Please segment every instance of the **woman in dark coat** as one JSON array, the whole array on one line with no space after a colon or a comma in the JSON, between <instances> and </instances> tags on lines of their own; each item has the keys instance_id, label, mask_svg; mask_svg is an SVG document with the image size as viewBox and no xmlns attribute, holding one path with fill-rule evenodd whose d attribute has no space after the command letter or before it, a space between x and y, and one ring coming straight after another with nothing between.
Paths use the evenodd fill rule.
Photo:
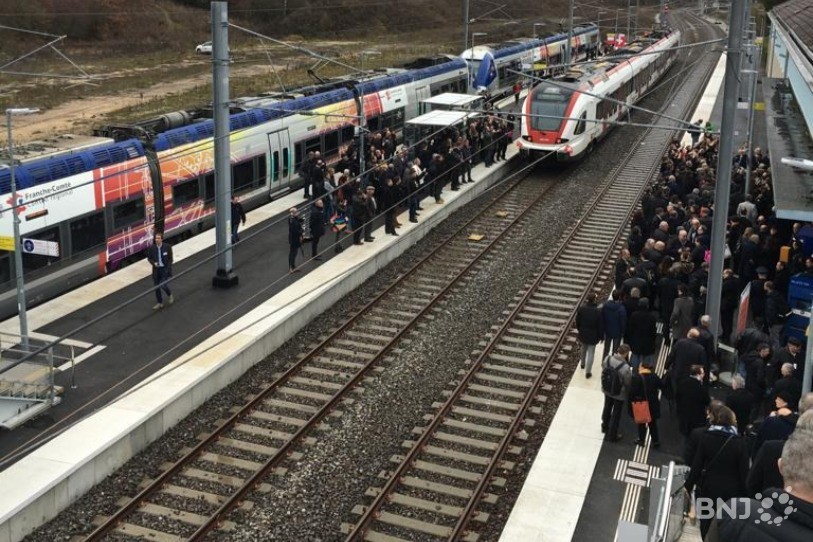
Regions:
<instances>
[{"instance_id":1,"label":"woman in dark coat","mask_svg":"<svg viewBox=\"0 0 813 542\"><path fill-rule=\"evenodd\" d=\"M717 424L710 426L701 436L695 453L685 487L689 494L695 488L698 497L711 498L715 504L720 499L725 501L735 498L748 496L746 481L749 468L749 456L745 439L738 434L734 412L723 406L719 411ZM701 519L701 534L704 538L710 526L710 519Z\"/></svg>"},{"instance_id":2,"label":"woman in dark coat","mask_svg":"<svg viewBox=\"0 0 813 542\"><path fill-rule=\"evenodd\" d=\"M653 369L652 362L647 360L641 364L637 375L633 375L628 397L631 416L632 414L632 402L647 401L651 418L651 422L647 424L643 423L637 424L638 432L638 438L635 443L642 446L645 442L647 426L649 427L651 438L652 446L656 448L660 446L657 421L660 417L660 398L659 393L662 387L662 382Z\"/></svg>"}]
</instances>

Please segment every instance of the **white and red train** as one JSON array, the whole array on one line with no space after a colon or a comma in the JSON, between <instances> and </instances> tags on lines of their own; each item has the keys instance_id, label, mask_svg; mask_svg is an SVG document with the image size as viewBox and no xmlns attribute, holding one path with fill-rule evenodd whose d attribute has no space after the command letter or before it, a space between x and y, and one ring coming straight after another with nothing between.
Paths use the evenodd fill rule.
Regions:
<instances>
[{"instance_id":1,"label":"white and red train","mask_svg":"<svg viewBox=\"0 0 813 542\"><path fill-rule=\"evenodd\" d=\"M595 145L629 110L670 68L676 57L675 47L680 43L680 32L672 31L658 36L635 41L609 55L570 70L566 75L541 82L529 92L523 105L524 116L521 125L521 136L516 142L523 155L550 154L560 161L578 160L591 152Z\"/></svg>"}]
</instances>

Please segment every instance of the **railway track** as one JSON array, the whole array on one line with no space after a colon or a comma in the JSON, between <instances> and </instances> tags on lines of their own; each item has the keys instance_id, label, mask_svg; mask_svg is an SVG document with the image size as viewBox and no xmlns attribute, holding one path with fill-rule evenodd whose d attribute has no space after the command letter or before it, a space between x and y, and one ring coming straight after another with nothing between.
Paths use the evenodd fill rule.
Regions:
<instances>
[{"instance_id":1,"label":"railway track","mask_svg":"<svg viewBox=\"0 0 813 542\"><path fill-rule=\"evenodd\" d=\"M394 470L382 472L383 486L368 489L369 504L356 506L353 512L361 517L354 523L341 526L349 541L389 542L423 540L451 540L478 541L477 525L490 520L484 508L497 502L497 496L488 490L506 484L500 473L514 469L511 457L521 453L524 427L534 424L531 415L537 415L546 404L552 381L565 377L561 361L567 359L564 349L578 307L593 288L603 269L611 263L611 256L620 250L629 219L672 137L672 130L648 129L612 173L577 225L564 235L558 249L546 261L540 274L519 298L502 323L488 337L482 350L473 354L469 369L455 382L443 401L434 404L435 411L425 417L427 424L413 429L414 439L403 442L406 454L393 456ZM714 63L708 59L696 75L686 80L670 104L663 108L671 114L685 119L713 69ZM676 127L676 123L669 121L657 124Z\"/></svg>"},{"instance_id":2,"label":"railway track","mask_svg":"<svg viewBox=\"0 0 813 542\"><path fill-rule=\"evenodd\" d=\"M481 263L487 262L493 253L528 220L541 220L544 213L543 198L555 182L525 182L520 178L506 187L496 200L464 225L357 313L302 356L294 365L241 407L235 407L228 419L218 421L215 430L200 436L196 446L182 451L183 457L174 463L164 465L162 474L153 480L144 481L140 492L132 498L124 497L113 515L95 520L97 527L86 539L93 540L122 535L160 541L195 540L216 529L228 530L234 526L226 517L237 507L250 507L252 503L243 501L250 492L267 490L262 481L270 474L285 474L285 461L300 459L303 449L315 441L312 434L329 416L340 416L338 409L344 402L352 401L352 394L372 371L380 370L417 325L432 318L431 310Z\"/></svg>"}]
</instances>

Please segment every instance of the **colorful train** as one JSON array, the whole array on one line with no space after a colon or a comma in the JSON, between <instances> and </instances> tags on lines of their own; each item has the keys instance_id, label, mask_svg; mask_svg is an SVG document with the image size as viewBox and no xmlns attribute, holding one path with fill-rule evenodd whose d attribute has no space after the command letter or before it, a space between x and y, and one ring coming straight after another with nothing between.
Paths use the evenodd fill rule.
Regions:
<instances>
[{"instance_id":1,"label":"colorful train","mask_svg":"<svg viewBox=\"0 0 813 542\"><path fill-rule=\"evenodd\" d=\"M15 170L22 237L52 250L24 251L23 257L28 303L32 305L59 294L142 256L156 229L169 238L187 237L212 225L214 216L213 124L211 107L175 112L131 125L110 125L98 130L95 137L52 140L52 148L33 156L15 152ZM421 59L404 68L373 72L359 79L340 78L283 94L273 94L232 100L230 131L233 191L248 210L302 185L297 172L310 151L320 151L327 162L336 161L357 135L362 93L367 128L372 131L388 128L400 133L405 121L418 115L420 101L443 92L474 92L476 71L463 55ZM566 33L543 38L516 40L491 48L499 76L486 86L493 97L508 92L520 76L508 69L556 58L567 39ZM12 251L0 249L0 317L16 313ZM10 167L0 167L0 237L10 239L13 232L10 190ZM576 27L573 34L574 59L584 58L599 45L598 28L594 25Z\"/></svg>"}]
</instances>

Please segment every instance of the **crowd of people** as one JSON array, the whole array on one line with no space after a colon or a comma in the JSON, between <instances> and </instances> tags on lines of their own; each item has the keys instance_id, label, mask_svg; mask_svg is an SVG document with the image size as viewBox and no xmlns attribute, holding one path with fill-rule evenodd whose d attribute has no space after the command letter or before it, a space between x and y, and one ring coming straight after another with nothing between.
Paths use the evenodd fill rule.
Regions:
<instances>
[{"instance_id":1,"label":"crowd of people","mask_svg":"<svg viewBox=\"0 0 813 542\"><path fill-rule=\"evenodd\" d=\"M605 341L601 362L601 386L606 398L600 424L607 441L620 441L619 424L625 412L637 426L636 444L644 445L648 431L652 447L660 447L661 401L667 402L684 444L684 463L690 467L685 490L718 503L733 498L747 499L785 489L794 502L795 510L778 529L774 520L788 516L781 508L765 510L771 521L756 522L726 517L717 523L704 516L700 520L703 537L736 541L760 540L768 530L776 540L813 540L813 394L802 395L803 352L801 339L783 335L784 322L790 312L786 299L790 278L796 273L813 273L813 258L806 257L797 238L801 224L782 223L774 216L770 159L757 148L750 154L742 147L732 161L731 203L726 210L714 206L718 139L698 121L688 131L693 143L686 145L674 141L663 158L659 172L633 216L627 245L621 252L615 268L614 287L610 297L602 303L591 292L577 312L576 325L581 348L580 363L588 379L592 376L595 346ZM705 314L713 213L726 212L727 224L721 313ZM729 387L711 385L718 379L719 361L711 328L715 317L722 326L721 341L735 347L737 359ZM733 324L742 292L747 286L751 292L747 328L737 330ZM670 347L662 376L656 373L656 355L661 344ZM746 176L753 180L752 189L746 190Z\"/></svg>"},{"instance_id":2,"label":"crowd of people","mask_svg":"<svg viewBox=\"0 0 813 542\"><path fill-rule=\"evenodd\" d=\"M295 207L290 209L289 224L289 272L297 272L296 257L301 252L304 256L303 243L311 243L311 258L321 260L318 244L329 228L335 233L334 252L343 251L341 240L344 235L352 234L354 246L373 241L372 230L374 219L383 213L386 234L396 236L402 225L397 219L401 211L408 210L410 222L417 223L424 199L430 197L438 204L444 204L443 191L448 184L452 191L457 191L463 183L473 183L472 168L481 161L487 168L504 159L514 131L514 116L494 114L475 118L460 129L448 127L410 148L396 146L396 133L387 128L366 138L364 144L364 172L360 174L361 164L358 140L342 154L335 167L328 166L318 151L309 153L298 173L305 180L304 198L313 201L306 221Z\"/></svg>"}]
</instances>

